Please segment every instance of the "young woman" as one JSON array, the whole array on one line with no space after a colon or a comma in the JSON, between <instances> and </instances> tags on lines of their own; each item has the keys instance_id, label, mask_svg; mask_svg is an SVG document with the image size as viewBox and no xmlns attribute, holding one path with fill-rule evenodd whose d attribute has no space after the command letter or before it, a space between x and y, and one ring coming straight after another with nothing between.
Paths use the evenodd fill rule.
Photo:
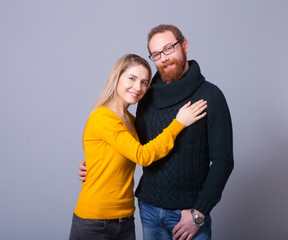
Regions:
<instances>
[{"instance_id":1,"label":"young woman","mask_svg":"<svg viewBox=\"0 0 288 240\"><path fill-rule=\"evenodd\" d=\"M151 69L146 60L134 54L128 54L120 58L113 67L105 86L86 124L83 136L83 143L87 170L86 179L82 186L77 205L74 211L70 236L70 240L83 239L99 239L104 240L108 239L131 240L135 239L134 219L133 214L135 210L133 188L134 184L133 177L136 163L142 166L147 166L168 154L173 147L177 135L185 128L205 116L206 113L202 113L207 106L205 101L201 100L194 104L188 103L181 108L173 121L155 139L144 145L140 144L134 125L134 116L128 112L129 105L137 103L145 94L150 85L151 77Z\"/></svg>"}]
</instances>

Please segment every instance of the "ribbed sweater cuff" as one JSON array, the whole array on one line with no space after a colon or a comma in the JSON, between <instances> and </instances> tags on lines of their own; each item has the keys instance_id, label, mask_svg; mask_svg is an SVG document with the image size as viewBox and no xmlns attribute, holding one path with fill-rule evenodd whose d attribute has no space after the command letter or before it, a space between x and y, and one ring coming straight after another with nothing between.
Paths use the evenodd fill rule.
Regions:
<instances>
[{"instance_id":1,"label":"ribbed sweater cuff","mask_svg":"<svg viewBox=\"0 0 288 240\"><path fill-rule=\"evenodd\" d=\"M212 209L215 205L215 203L211 201L207 201L206 199L198 199L194 205L194 207L193 208L197 210L203 214L206 215L210 213Z\"/></svg>"}]
</instances>

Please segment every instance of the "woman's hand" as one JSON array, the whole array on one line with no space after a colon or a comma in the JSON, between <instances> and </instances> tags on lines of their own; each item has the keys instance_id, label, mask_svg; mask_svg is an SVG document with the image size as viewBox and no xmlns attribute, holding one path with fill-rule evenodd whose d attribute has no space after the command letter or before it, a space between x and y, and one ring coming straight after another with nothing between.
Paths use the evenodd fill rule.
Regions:
<instances>
[{"instance_id":1,"label":"woman's hand","mask_svg":"<svg viewBox=\"0 0 288 240\"><path fill-rule=\"evenodd\" d=\"M191 125L197 121L202 118L206 115L206 112L202 113L207 107L207 101L201 100L198 101L191 105L191 103L190 101L182 107L179 110L176 116L176 120L177 120L183 125L186 127L187 127Z\"/></svg>"}]
</instances>

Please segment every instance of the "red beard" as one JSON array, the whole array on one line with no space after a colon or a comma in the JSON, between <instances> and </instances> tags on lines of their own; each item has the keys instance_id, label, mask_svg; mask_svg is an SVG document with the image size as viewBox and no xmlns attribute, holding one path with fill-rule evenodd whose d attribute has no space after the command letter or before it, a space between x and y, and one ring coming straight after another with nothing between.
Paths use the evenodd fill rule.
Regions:
<instances>
[{"instance_id":1,"label":"red beard","mask_svg":"<svg viewBox=\"0 0 288 240\"><path fill-rule=\"evenodd\" d=\"M164 63L159 67L158 68L159 73L160 71L161 77L163 82L169 83L174 82L180 79L182 76L185 68L186 60L187 59L185 54L183 55L185 56L178 60L179 59L173 59L168 61ZM168 66L171 65L172 64L174 65L170 68L172 69L164 69Z\"/></svg>"}]
</instances>

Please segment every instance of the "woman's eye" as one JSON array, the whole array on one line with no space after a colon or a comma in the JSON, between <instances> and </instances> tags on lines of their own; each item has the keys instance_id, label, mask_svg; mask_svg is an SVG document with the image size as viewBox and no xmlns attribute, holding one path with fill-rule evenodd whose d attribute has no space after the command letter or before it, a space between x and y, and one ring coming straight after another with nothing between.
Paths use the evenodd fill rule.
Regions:
<instances>
[{"instance_id":1,"label":"woman's eye","mask_svg":"<svg viewBox=\"0 0 288 240\"><path fill-rule=\"evenodd\" d=\"M148 83L144 81L143 83L142 81L142 85L147 86L148 84Z\"/></svg>"}]
</instances>

